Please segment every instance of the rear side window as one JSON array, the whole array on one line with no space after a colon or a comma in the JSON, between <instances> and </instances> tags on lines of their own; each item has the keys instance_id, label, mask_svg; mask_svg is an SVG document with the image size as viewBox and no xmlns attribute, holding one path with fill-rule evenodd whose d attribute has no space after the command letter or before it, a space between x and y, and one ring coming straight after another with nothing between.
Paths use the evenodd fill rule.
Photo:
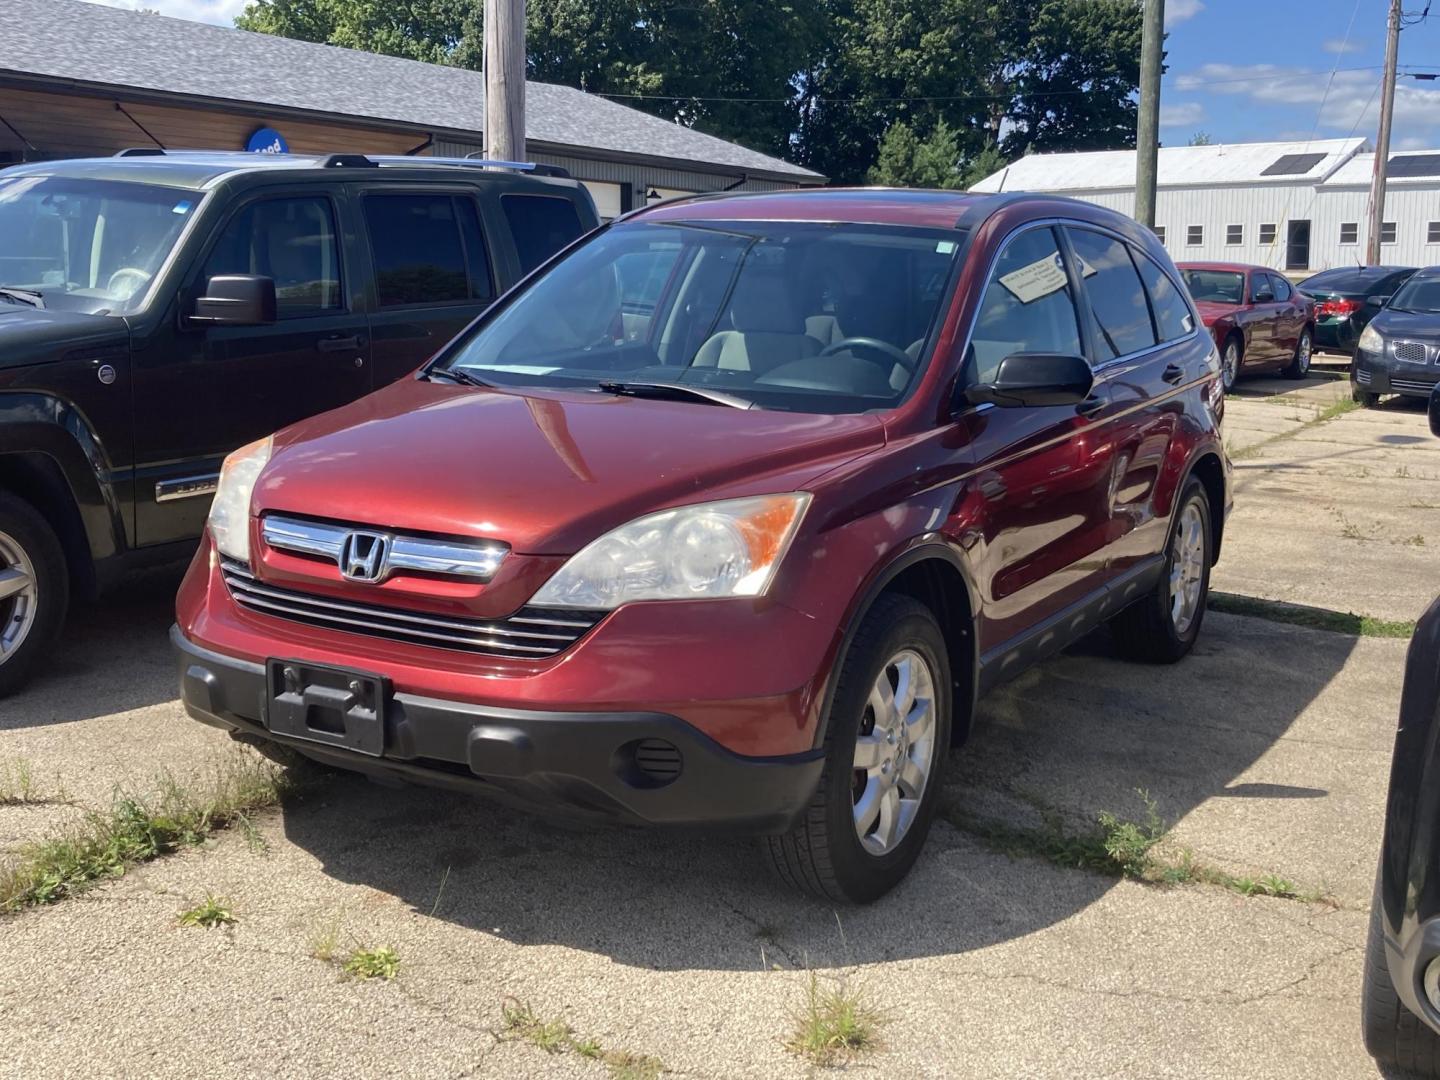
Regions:
<instances>
[{"instance_id":1,"label":"rear side window","mask_svg":"<svg viewBox=\"0 0 1440 1080\"><path fill-rule=\"evenodd\" d=\"M268 276L275 281L278 317L289 318L341 308L339 256L334 217L330 201L321 195L267 199L251 203L232 219L221 234L205 266L204 278L234 274Z\"/></svg>"},{"instance_id":2,"label":"rear side window","mask_svg":"<svg viewBox=\"0 0 1440 1080\"><path fill-rule=\"evenodd\" d=\"M1364 292L1376 282L1377 278L1364 272L1349 268L1338 268L1314 275L1301 284L1305 287L1321 289L1343 293L1350 292Z\"/></svg>"},{"instance_id":3,"label":"rear side window","mask_svg":"<svg viewBox=\"0 0 1440 1080\"><path fill-rule=\"evenodd\" d=\"M1275 299L1280 302L1287 301L1291 298L1293 290L1288 281L1282 277L1272 274L1268 276Z\"/></svg>"},{"instance_id":4,"label":"rear side window","mask_svg":"<svg viewBox=\"0 0 1440 1080\"><path fill-rule=\"evenodd\" d=\"M968 360L976 383L992 382L1001 360L1016 352L1040 352L1079 356L1083 353L1074 298L1053 231L1047 227L1029 230L1012 240L1000 255L985 291L970 344Z\"/></svg>"},{"instance_id":5,"label":"rear side window","mask_svg":"<svg viewBox=\"0 0 1440 1080\"><path fill-rule=\"evenodd\" d=\"M581 235L583 230L574 204L568 200L551 196L503 195L501 205L513 235L520 260L522 273L528 273L556 252Z\"/></svg>"},{"instance_id":6,"label":"rear side window","mask_svg":"<svg viewBox=\"0 0 1440 1080\"><path fill-rule=\"evenodd\" d=\"M1136 253L1135 261L1150 301L1157 329L1162 341L1174 340L1188 335L1194 329L1194 322L1189 308L1179 290L1168 275L1156 263L1146 256Z\"/></svg>"},{"instance_id":7,"label":"rear side window","mask_svg":"<svg viewBox=\"0 0 1440 1080\"><path fill-rule=\"evenodd\" d=\"M472 200L457 195L397 194L368 194L363 202L375 269L378 303L383 307L489 298L493 292L478 219Z\"/></svg>"},{"instance_id":8,"label":"rear side window","mask_svg":"<svg viewBox=\"0 0 1440 1080\"><path fill-rule=\"evenodd\" d=\"M1157 343L1144 288L1125 243L1093 231L1072 228L1067 231L1077 257L1084 290L1096 323L1098 360L1102 362L1147 348Z\"/></svg>"}]
</instances>

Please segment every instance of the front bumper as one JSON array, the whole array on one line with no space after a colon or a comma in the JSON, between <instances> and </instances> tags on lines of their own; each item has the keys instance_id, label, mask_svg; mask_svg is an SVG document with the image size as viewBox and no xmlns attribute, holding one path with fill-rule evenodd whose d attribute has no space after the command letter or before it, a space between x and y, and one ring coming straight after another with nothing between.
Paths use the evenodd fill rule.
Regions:
<instances>
[{"instance_id":1,"label":"front bumper","mask_svg":"<svg viewBox=\"0 0 1440 1080\"><path fill-rule=\"evenodd\" d=\"M1351 377L1357 389L1378 394L1400 394L1428 398L1440 378L1440 372L1434 365L1404 364L1362 350L1356 352Z\"/></svg>"},{"instance_id":2,"label":"front bumper","mask_svg":"<svg viewBox=\"0 0 1440 1080\"><path fill-rule=\"evenodd\" d=\"M267 677L264 665L223 655L190 642L176 625L169 635L178 657L181 698L189 715L245 741L281 743L324 763L380 777L475 791L568 816L649 824L712 825L743 831L786 832L808 803L818 783L824 757L821 750L770 758L736 755L677 717L657 712L541 712L487 707L396 692L387 699L382 751L378 758L341 746L273 733L266 726Z\"/></svg>"}]
</instances>

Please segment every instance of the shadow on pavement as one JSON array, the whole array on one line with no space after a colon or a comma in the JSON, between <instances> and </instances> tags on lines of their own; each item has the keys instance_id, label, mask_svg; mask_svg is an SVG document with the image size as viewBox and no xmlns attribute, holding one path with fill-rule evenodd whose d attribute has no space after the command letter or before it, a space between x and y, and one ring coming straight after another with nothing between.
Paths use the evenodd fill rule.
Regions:
<instances>
[{"instance_id":1,"label":"shadow on pavement","mask_svg":"<svg viewBox=\"0 0 1440 1080\"><path fill-rule=\"evenodd\" d=\"M609 956L617 963L648 968L754 970L765 956L785 964L827 966L960 953L1029 934L1085 910L1112 886L1110 879L992 853L956 828L938 823L911 877L873 907L838 909L795 895L769 877L753 842L742 838L621 828L578 830L538 821L512 809L439 791L379 788L355 777L341 776L284 813L286 837L315 856L330 876L397 896L416 911L519 944L556 944ZM1273 623L1211 614L1193 656L1169 669L1128 664L1115 658L1108 635L1100 632L983 701L974 737L951 757L944 801L971 814L1026 824L1038 804L1081 829L1091 827L1102 810L1140 819L1145 811L1135 789L1148 790L1166 821L1175 821L1209 798L1291 799L1320 797L1324 791L1233 781L1280 738L1343 666L1356 642L1343 634L1308 634L1302 656L1286 647Z\"/></svg>"}]
</instances>

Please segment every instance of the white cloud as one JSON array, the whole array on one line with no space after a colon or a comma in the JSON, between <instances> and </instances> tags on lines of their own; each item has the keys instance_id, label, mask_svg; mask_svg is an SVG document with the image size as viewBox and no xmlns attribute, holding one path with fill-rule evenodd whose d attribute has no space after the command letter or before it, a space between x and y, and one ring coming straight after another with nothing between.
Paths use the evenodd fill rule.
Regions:
<instances>
[{"instance_id":1,"label":"white cloud","mask_svg":"<svg viewBox=\"0 0 1440 1080\"><path fill-rule=\"evenodd\" d=\"M232 25L235 17L245 9L250 0L92 0L109 6L132 10L151 10L163 15L189 20L228 26Z\"/></svg>"},{"instance_id":2,"label":"white cloud","mask_svg":"<svg viewBox=\"0 0 1440 1080\"><path fill-rule=\"evenodd\" d=\"M1162 104L1159 111L1159 119L1161 127L1188 127L1202 122L1206 115L1204 107L1200 102L1189 101L1173 104Z\"/></svg>"},{"instance_id":3,"label":"white cloud","mask_svg":"<svg viewBox=\"0 0 1440 1080\"><path fill-rule=\"evenodd\" d=\"M1331 38L1322 43L1322 49L1329 53L1340 55L1361 52L1364 48L1363 43L1341 38Z\"/></svg>"},{"instance_id":4,"label":"white cloud","mask_svg":"<svg viewBox=\"0 0 1440 1080\"><path fill-rule=\"evenodd\" d=\"M1164 22L1167 29L1172 26L1189 19L1196 15L1205 8L1204 0L1169 0L1166 6Z\"/></svg>"},{"instance_id":5,"label":"white cloud","mask_svg":"<svg viewBox=\"0 0 1440 1080\"><path fill-rule=\"evenodd\" d=\"M1432 141L1419 136L1409 136L1399 139L1392 148L1404 151L1415 150L1430 149Z\"/></svg>"}]
</instances>

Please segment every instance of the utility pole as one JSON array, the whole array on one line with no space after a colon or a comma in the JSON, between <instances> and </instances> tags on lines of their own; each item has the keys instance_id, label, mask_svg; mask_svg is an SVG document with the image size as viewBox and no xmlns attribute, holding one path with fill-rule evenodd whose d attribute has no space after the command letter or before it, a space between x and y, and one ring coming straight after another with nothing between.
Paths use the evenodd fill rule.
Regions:
<instances>
[{"instance_id":1,"label":"utility pole","mask_svg":"<svg viewBox=\"0 0 1440 1080\"><path fill-rule=\"evenodd\" d=\"M483 62L485 73L485 153L488 158L511 161L525 161L525 95L526 85L525 0L484 0L484 37Z\"/></svg>"},{"instance_id":2,"label":"utility pole","mask_svg":"<svg viewBox=\"0 0 1440 1080\"><path fill-rule=\"evenodd\" d=\"M1381 261L1381 235L1386 194L1387 172L1398 59L1398 42L1401 25L1401 0L1390 0L1388 20L1384 80L1382 88L1379 126L1369 204L1369 228L1366 252L1367 265L1378 265Z\"/></svg>"},{"instance_id":3,"label":"utility pole","mask_svg":"<svg viewBox=\"0 0 1440 1080\"><path fill-rule=\"evenodd\" d=\"M1144 0L1137 136L1136 179L1134 217L1142 225L1153 228L1155 220L1158 149L1159 104L1161 83L1161 65L1163 46L1164 0Z\"/></svg>"}]
</instances>

